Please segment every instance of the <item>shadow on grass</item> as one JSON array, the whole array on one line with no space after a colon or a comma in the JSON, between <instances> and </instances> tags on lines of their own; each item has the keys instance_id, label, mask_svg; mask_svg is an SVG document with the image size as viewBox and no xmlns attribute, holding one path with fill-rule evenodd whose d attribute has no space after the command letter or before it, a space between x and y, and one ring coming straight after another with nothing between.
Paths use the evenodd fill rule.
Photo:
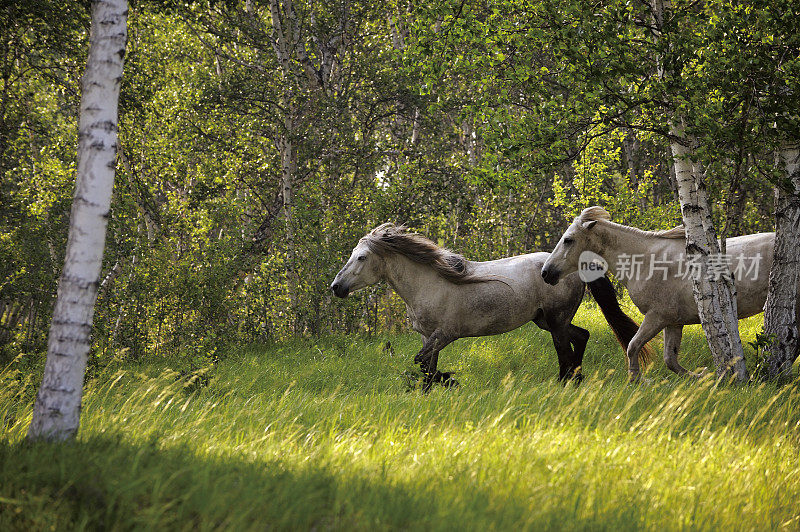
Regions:
<instances>
[{"instance_id":1,"label":"shadow on grass","mask_svg":"<svg viewBox=\"0 0 800 532\"><path fill-rule=\"evenodd\" d=\"M499 501L475 484L457 491L458 496L439 497L424 487L418 490L389 480L385 471L373 471L368 478L344 471L335 471L323 465L311 464L290 470L282 461L244 460L240 457L213 458L198 455L186 448L164 448L156 439L133 447L118 437L93 437L85 441L66 444L0 444L0 530L162 529L384 529L451 529L457 525L476 530L489 526L511 527L525 523L530 517L530 509L518 500ZM571 501L564 501L538 522L548 529L569 518ZM636 523L637 517L627 509L612 517L614 521Z\"/></svg>"},{"instance_id":2,"label":"shadow on grass","mask_svg":"<svg viewBox=\"0 0 800 532\"><path fill-rule=\"evenodd\" d=\"M186 528L196 526L203 528L309 528L358 525L363 516L371 514L371 519L382 518L381 512L359 505L360 496L369 493L400 507L423 509L426 502L391 486L366 484L343 487L334 472L309 466L299 471L289 471L279 462L249 462L234 458L216 459L198 456L186 448L163 449L155 440L135 448L113 438L92 438L87 441L61 445L0 443L0 529L9 530L96 528L124 529L142 527ZM394 526L410 526L415 522L412 515L399 513L392 516Z\"/></svg>"}]
</instances>

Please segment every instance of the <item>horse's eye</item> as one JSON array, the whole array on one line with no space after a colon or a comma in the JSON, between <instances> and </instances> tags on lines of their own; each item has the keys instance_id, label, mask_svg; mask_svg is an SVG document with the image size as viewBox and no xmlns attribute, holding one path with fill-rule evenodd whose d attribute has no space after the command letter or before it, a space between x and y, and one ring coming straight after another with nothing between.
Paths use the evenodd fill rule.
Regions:
<instances>
[{"instance_id":1,"label":"horse's eye","mask_svg":"<svg viewBox=\"0 0 800 532\"><path fill-rule=\"evenodd\" d=\"M366 255L361 255L363 256L360 256L356 259L360 262L362 262L366 260Z\"/></svg>"},{"instance_id":2,"label":"horse's eye","mask_svg":"<svg viewBox=\"0 0 800 532\"><path fill-rule=\"evenodd\" d=\"M574 239L570 238L564 238L563 242L564 242L565 245L570 245L574 243Z\"/></svg>"}]
</instances>

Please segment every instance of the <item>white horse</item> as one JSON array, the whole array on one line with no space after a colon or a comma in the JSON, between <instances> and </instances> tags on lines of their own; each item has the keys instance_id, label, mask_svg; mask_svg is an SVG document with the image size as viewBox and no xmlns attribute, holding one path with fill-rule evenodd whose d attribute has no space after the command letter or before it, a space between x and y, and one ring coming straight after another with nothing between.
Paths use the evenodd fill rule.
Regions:
<instances>
[{"instance_id":1,"label":"white horse","mask_svg":"<svg viewBox=\"0 0 800 532\"><path fill-rule=\"evenodd\" d=\"M474 262L437 245L421 235L407 232L404 227L388 223L375 228L359 241L346 264L337 274L330 287L335 295L343 298L352 292L385 280L405 302L412 328L423 336L423 346L415 358L426 374L425 390L448 375L436 371L439 351L458 338L499 334L515 329L530 321L550 332L559 360L559 378L581 380L580 370L589 332L570 323L582 300L584 285L577 275L566 276L558 286L548 286L539 273L549 254L534 253L485 262ZM624 348L638 326L621 311L609 280L604 277L590 286Z\"/></svg>"},{"instance_id":2,"label":"white horse","mask_svg":"<svg viewBox=\"0 0 800 532\"><path fill-rule=\"evenodd\" d=\"M607 262L608 267L626 287L633 302L645 316L641 325L629 344L626 352L629 374L632 380L639 378L638 350L664 329L664 360L668 368L679 374L699 375L688 372L678 361L683 325L700 323L697 306L693 296L692 275L734 275L737 294L737 306L739 319L762 313L767 294L769 274L773 259L774 233L761 233L729 238L726 242L726 254L709 258L704 272L686 254L685 230L681 227L664 231L650 232L612 222L609 215L603 208L596 206L585 209L573 222L563 235L541 270L541 274L545 281L554 285L594 257L583 254L588 251L598 255Z\"/></svg>"}]
</instances>

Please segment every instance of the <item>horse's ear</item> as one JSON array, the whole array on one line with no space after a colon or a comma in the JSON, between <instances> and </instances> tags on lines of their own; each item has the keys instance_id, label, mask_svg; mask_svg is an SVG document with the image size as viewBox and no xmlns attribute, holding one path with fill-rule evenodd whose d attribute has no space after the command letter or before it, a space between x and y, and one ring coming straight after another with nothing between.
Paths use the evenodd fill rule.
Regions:
<instances>
[{"instance_id":1,"label":"horse's ear","mask_svg":"<svg viewBox=\"0 0 800 532\"><path fill-rule=\"evenodd\" d=\"M597 220L591 220L587 222L585 222L582 227L588 230L592 229L596 224L597 222Z\"/></svg>"}]
</instances>

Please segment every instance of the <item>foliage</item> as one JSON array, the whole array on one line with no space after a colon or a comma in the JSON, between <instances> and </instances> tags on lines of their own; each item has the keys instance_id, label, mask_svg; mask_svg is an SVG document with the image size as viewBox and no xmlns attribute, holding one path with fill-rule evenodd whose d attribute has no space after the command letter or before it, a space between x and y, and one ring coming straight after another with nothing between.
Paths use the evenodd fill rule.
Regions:
<instances>
[{"instance_id":1,"label":"foliage","mask_svg":"<svg viewBox=\"0 0 800 532\"><path fill-rule=\"evenodd\" d=\"M85 51L85 43L88 24L88 13L80 3L64 4L48 1L30 3L4 2L0 8L0 23L3 28L3 38L0 44L0 364L4 364L21 352L42 350L55 288L55 279L61 267L59 250L65 247L67 222L74 178L77 109L78 105L77 82Z\"/></svg>"},{"instance_id":2,"label":"foliage","mask_svg":"<svg viewBox=\"0 0 800 532\"><path fill-rule=\"evenodd\" d=\"M273 46L274 30L270 1L133 2L121 103L120 156L94 333L97 359L185 356L229 344L336 333L397 331L406 328L402 301L382 286L344 300L334 302L326 287L361 235L383 221L402 222L477 261L552 247L570 218L587 205L602 203L618 221L651 229L673 227L681 219L673 195L663 115L672 106L686 106L719 220L726 235L772 229L773 147L793 137L798 59L795 5L678 4L656 40L647 4L499 0L437 3L295 2L297 48L308 52L282 63ZM42 353L64 246L72 191L79 79L86 48L86 3L5 5L0 11L9 38L0 58L3 81L0 109L0 364L22 353L35 358ZM281 205L282 142L292 140L296 165L292 205ZM328 59L339 73L329 84L309 80L308 64L319 71ZM657 76L658 57L680 67L685 83ZM285 24L292 14L284 9L276 14Z\"/></svg>"},{"instance_id":3,"label":"foliage","mask_svg":"<svg viewBox=\"0 0 800 532\"><path fill-rule=\"evenodd\" d=\"M760 332L757 332L753 341L748 342L748 345L754 350L755 365L754 377L763 380L769 379L767 363L768 364L766 348L770 346L774 340L774 335L769 335L765 333L763 327Z\"/></svg>"}]
</instances>

